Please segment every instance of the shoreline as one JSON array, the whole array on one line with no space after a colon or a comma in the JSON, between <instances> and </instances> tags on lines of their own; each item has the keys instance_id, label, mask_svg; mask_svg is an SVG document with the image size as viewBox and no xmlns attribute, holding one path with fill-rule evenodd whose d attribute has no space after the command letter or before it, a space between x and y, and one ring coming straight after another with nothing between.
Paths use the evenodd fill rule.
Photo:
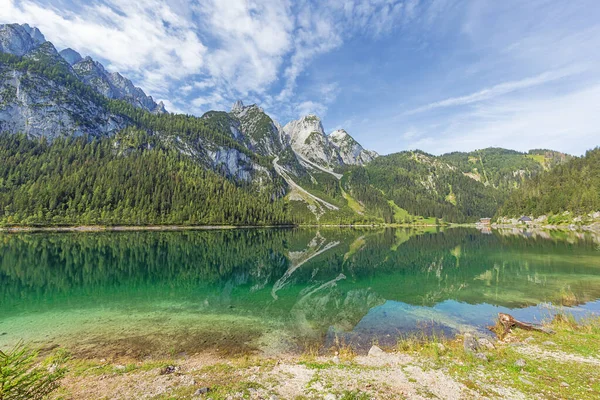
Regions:
<instances>
[{"instance_id":1,"label":"shoreline","mask_svg":"<svg viewBox=\"0 0 600 400\"><path fill-rule=\"evenodd\" d=\"M245 226L227 225L200 225L196 226L174 225L159 225L137 226L120 225L114 226L90 225L76 225L72 226L24 226L0 227L0 232L12 233L25 232L123 232L146 231L182 231L205 230L223 230L273 228L294 228L298 225L249 225Z\"/></svg>"},{"instance_id":2,"label":"shoreline","mask_svg":"<svg viewBox=\"0 0 600 400\"><path fill-rule=\"evenodd\" d=\"M148 231L193 231L216 230L255 229L268 229L315 228L416 228L460 228L489 229L499 231L510 229L553 231L587 232L596 233L600 232L600 228L594 225L587 226L563 225L531 225L499 224L483 225L476 223L451 223L447 224L362 224L307 224L267 225L171 225L117 225L113 226L93 225L49 226L0 226L0 233L43 232L125 232Z\"/></svg>"},{"instance_id":3,"label":"shoreline","mask_svg":"<svg viewBox=\"0 0 600 400\"><path fill-rule=\"evenodd\" d=\"M577 323L566 315L543 324L554 332L550 333L513 329L504 337L495 338L466 333L454 339L440 337L425 341L418 337L399 339L396 346L381 348L374 344L366 354L358 354L342 343L318 353L310 351L298 355L280 354L268 356L242 354L223 356L210 352L174 355L161 358L134 359L129 357L88 359L70 356L68 349L58 349L65 360L66 375L61 382L61 387L50 399L69 398L94 399L99 398L204 399L244 398L259 399L351 399L434 398L445 399L470 398L477 399L500 398L597 398L600 394L598 367L600 363L597 353L600 348L595 338L600 328L600 319L592 319Z\"/></svg>"},{"instance_id":4,"label":"shoreline","mask_svg":"<svg viewBox=\"0 0 600 400\"><path fill-rule=\"evenodd\" d=\"M443 227L450 227L450 225L413 225L391 224L305 224L298 225L291 224L287 225L196 225L192 226L182 225L149 225L145 226L127 225L117 225L113 226L93 225L53 226L22 226L0 227L0 232L14 233L21 232L119 232L142 231L164 231L209 230L259 229L296 228L420 228ZM476 227L473 223L472 227Z\"/></svg>"}]
</instances>

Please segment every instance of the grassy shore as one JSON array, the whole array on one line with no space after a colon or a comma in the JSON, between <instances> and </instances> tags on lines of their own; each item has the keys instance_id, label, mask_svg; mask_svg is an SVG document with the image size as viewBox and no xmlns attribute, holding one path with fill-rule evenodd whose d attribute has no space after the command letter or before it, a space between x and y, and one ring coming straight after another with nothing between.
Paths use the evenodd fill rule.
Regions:
<instances>
[{"instance_id":1,"label":"grassy shore","mask_svg":"<svg viewBox=\"0 0 600 400\"><path fill-rule=\"evenodd\" d=\"M476 352L465 350L462 336L451 339L410 337L400 339L395 347L384 349L373 348L369 355L356 355L351 348L341 345L329 349L271 358L254 355L226 358L210 353L183 355L169 359L84 359L73 356L66 362L67 373L53 399L240 399L425 399L435 398L448 399L508 398L521 399L535 398L552 399L600 399L600 318L590 319L576 323L573 318L561 316L546 324L556 332L552 335L515 329L502 340L491 340ZM61 360L69 352L61 348Z\"/></svg>"}]
</instances>

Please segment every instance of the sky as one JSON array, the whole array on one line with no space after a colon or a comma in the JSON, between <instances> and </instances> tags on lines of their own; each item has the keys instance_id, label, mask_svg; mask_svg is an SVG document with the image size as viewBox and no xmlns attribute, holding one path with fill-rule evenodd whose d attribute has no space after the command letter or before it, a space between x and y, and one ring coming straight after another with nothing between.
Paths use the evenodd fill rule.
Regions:
<instances>
[{"instance_id":1,"label":"sky","mask_svg":"<svg viewBox=\"0 0 600 400\"><path fill-rule=\"evenodd\" d=\"M534 148L549 148L578 155L600 144L600 1L596 0L266 0L84 0L0 0L0 23L27 23L38 28L59 50L68 47L102 62L109 70L121 72L155 99L164 101L169 111L200 115L209 110L229 110L233 102L240 99L246 104L256 103L282 124L312 112L320 116L327 133L343 127L365 147L383 154L417 148L433 154L501 146L522 151Z\"/></svg>"}]
</instances>

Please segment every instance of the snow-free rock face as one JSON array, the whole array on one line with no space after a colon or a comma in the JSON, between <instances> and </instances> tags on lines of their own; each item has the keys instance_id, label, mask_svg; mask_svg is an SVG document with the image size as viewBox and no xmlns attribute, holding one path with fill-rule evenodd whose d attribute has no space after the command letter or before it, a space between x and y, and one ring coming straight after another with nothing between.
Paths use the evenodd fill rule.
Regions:
<instances>
[{"instance_id":1,"label":"snow-free rock face","mask_svg":"<svg viewBox=\"0 0 600 400\"><path fill-rule=\"evenodd\" d=\"M296 153L312 162L322 166L335 166L341 164L338 156L331 150L335 150L330 145L325 133L320 119L315 115L310 114L296 121L292 121L285 125L283 129L293 149Z\"/></svg>"},{"instance_id":2,"label":"snow-free rock face","mask_svg":"<svg viewBox=\"0 0 600 400\"><path fill-rule=\"evenodd\" d=\"M0 27L0 52L12 54L18 56L23 56L46 41L41 32L36 28L32 28L26 24L21 25L17 24L2 24Z\"/></svg>"},{"instance_id":3,"label":"snow-free rock face","mask_svg":"<svg viewBox=\"0 0 600 400\"><path fill-rule=\"evenodd\" d=\"M329 135L329 140L331 144L336 147L338 153L344 164L349 165L363 165L368 163L378 156L376 152L364 149L361 145L344 130L340 129L333 132Z\"/></svg>"},{"instance_id":4,"label":"snow-free rock face","mask_svg":"<svg viewBox=\"0 0 600 400\"><path fill-rule=\"evenodd\" d=\"M73 64L73 68L78 77L84 82L106 97L113 99L124 100L133 105L151 112L164 113L164 104L160 106L154 102L151 96L147 96L142 89L135 87L131 81L125 78L117 72L108 72L101 63L94 61L91 57L87 57Z\"/></svg>"},{"instance_id":5,"label":"snow-free rock face","mask_svg":"<svg viewBox=\"0 0 600 400\"><path fill-rule=\"evenodd\" d=\"M288 144L279 124L272 120L264 111L264 110L256 105L245 106L241 101L237 101L232 108L230 114L233 120L231 127L232 132L242 136L237 138L246 143L251 150L259 154L266 156L274 156L279 155Z\"/></svg>"},{"instance_id":6,"label":"snow-free rock face","mask_svg":"<svg viewBox=\"0 0 600 400\"><path fill-rule=\"evenodd\" d=\"M83 58L79 53L74 50L70 48L67 48L63 50L58 53L71 65L73 65L83 60Z\"/></svg>"},{"instance_id":7,"label":"snow-free rock face","mask_svg":"<svg viewBox=\"0 0 600 400\"><path fill-rule=\"evenodd\" d=\"M123 118L110 113L102 107L90 100L79 96L68 88L45 78L45 77L12 69L4 65L0 65L0 119L0 131L24 133L32 137L45 137L51 140L57 137L73 135L77 136L85 134L94 135L109 135L115 133L126 126L126 122Z\"/></svg>"},{"instance_id":8,"label":"snow-free rock face","mask_svg":"<svg viewBox=\"0 0 600 400\"><path fill-rule=\"evenodd\" d=\"M151 96L146 96L142 89L134 86L132 82L116 72L110 73L99 63L88 57L82 58L80 54L69 48L65 49L58 53L52 44L46 41L44 36L37 28L33 28L26 24L0 24L0 52L7 53L17 56L31 58L37 61L52 62L64 62L73 68L77 77L108 98L124 100L137 107L156 113L165 113L164 104L156 104Z\"/></svg>"},{"instance_id":9,"label":"snow-free rock face","mask_svg":"<svg viewBox=\"0 0 600 400\"><path fill-rule=\"evenodd\" d=\"M378 155L374 152L366 150L357 142L344 130L337 130L330 135L326 136L320 119L314 115L308 115L299 120L290 122L283 128L285 133L288 137L292 147L296 153L312 162L324 167L333 167L341 165L363 165L374 159Z\"/></svg>"}]
</instances>

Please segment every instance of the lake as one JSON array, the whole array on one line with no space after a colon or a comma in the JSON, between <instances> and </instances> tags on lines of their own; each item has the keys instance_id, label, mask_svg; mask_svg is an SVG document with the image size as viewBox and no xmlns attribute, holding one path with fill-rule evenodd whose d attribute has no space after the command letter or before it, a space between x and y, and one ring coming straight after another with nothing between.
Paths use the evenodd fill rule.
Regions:
<instances>
[{"instance_id":1,"label":"lake","mask_svg":"<svg viewBox=\"0 0 600 400\"><path fill-rule=\"evenodd\" d=\"M486 232L460 228L424 231L403 229L300 228L294 229L245 229L206 231L69 233L0 233L0 350L13 345L21 340L48 349L63 345L81 357L141 357L190 354L209 351L224 355L255 353L270 355L349 345L362 353L374 342L392 346L398 338L415 334L451 335L470 330L486 331L486 326L493 324L498 312L506 312L527 322L539 322L557 312L567 311L581 317L600 313L600 240L589 235L560 232L524 232L519 230Z\"/></svg>"}]
</instances>

